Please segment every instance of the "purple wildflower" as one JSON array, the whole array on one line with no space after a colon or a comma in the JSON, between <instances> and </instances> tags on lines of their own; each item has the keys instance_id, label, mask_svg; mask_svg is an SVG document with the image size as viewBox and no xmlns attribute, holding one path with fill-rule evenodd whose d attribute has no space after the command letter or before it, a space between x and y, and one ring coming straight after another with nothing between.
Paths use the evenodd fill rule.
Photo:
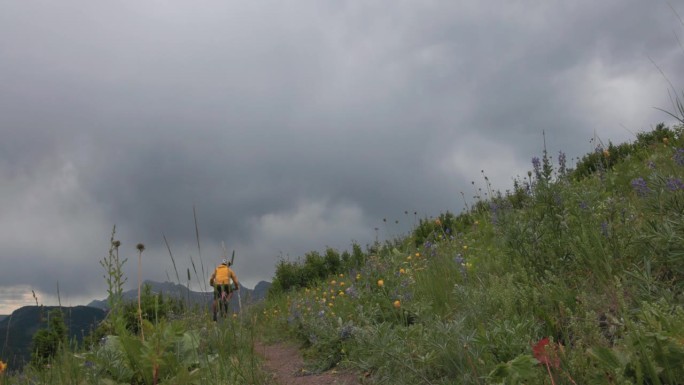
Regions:
<instances>
[{"instance_id":1,"label":"purple wildflower","mask_svg":"<svg viewBox=\"0 0 684 385\"><path fill-rule=\"evenodd\" d=\"M680 166L684 166L684 148L678 148L675 153L673 157L674 160L676 164Z\"/></svg>"},{"instance_id":2,"label":"purple wildflower","mask_svg":"<svg viewBox=\"0 0 684 385\"><path fill-rule=\"evenodd\" d=\"M566 162L567 162L566 158L566 154L561 151L559 151L558 160L559 165L559 169L558 171L560 175L565 175L566 171Z\"/></svg>"},{"instance_id":3,"label":"purple wildflower","mask_svg":"<svg viewBox=\"0 0 684 385\"><path fill-rule=\"evenodd\" d=\"M579 204L579 208L583 210L588 210L589 208L589 206L586 201L581 201Z\"/></svg>"},{"instance_id":4,"label":"purple wildflower","mask_svg":"<svg viewBox=\"0 0 684 385\"><path fill-rule=\"evenodd\" d=\"M339 336L341 340L345 340L351 338L353 335L353 326L351 325L346 325L339 329Z\"/></svg>"},{"instance_id":5,"label":"purple wildflower","mask_svg":"<svg viewBox=\"0 0 684 385\"><path fill-rule=\"evenodd\" d=\"M541 162L539 158L537 157L533 157L532 159L532 163L535 175L537 179L540 179L541 177Z\"/></svg>"},{"instance_id":6,"label":"purple wildflower","mask_svg":"<svg viewBox=\"0 0 684 385\"><path fill-rule=\"evenodd\" d=\"M643 197L644 196L648 195L651 191L646 182L643 178L639 177L632 180L631 183L632 188L634 189L637 194L638 195Z\"/></svg>"},{"instance_id":7,"label":"purple wildflower","mask_svg":"<svg viewBox=\"0 0 684 385\"><path fill-rule=\"evenodd\" d=\"M354 285L350 286L346 289L345 290L346 295L347 295L352 298L357 298L358 296L358 294L354 286L352 286Z\"/></svg>"},{"instance_id":8,"label":"purple wildflower","mask_svg":"<svg viewBox=\"0 0 684 385\"><path fill-rule=\"evenodd\" d=\"M676 178L669 178L666 184L667 188L671 191L675 191L684 189L684 184L680 179Z\"/></svg>"},{"instance_id":9,"label":"purple wildflower","mask_svg":"<svg viewBox=\"0 0 684 385\"><path fill-rule=\"evenodd\" d=\"M608 223L604 221L604 222L601 223L601 234L605 237L607 238L609 235L609 227Z\"/></svg>"}]
</instances>

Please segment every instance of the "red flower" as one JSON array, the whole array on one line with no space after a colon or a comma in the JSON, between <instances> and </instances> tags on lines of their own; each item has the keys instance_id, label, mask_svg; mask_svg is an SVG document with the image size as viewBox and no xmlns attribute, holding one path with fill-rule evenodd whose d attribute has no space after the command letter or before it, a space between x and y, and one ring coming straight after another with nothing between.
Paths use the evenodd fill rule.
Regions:
<instances>
[{"instance_id":1,"label":"red flower","mask_svg":"<svg viewBox=\"0 0 684 385\"><path fill-rule=\"evenodd\" d=\"M547 347L550 345L550 341L548 337L545 337L536 344L532 346L533 355L540 363L557 368L560 366L560 361L557 354L557 347L555 344L550 347Z\"/></svg>"}]
</instances>

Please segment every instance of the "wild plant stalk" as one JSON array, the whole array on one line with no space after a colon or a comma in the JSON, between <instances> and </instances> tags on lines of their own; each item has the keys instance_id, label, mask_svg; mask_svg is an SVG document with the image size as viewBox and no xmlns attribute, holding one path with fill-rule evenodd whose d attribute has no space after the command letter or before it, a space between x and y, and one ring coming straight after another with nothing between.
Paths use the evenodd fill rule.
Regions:
<instances>
[{"instance_id":1,"label":"wild plant stalk","mask_svg":"<svg viewBox=\"0 0 684 385\"><path fill-rule=\"evenodd\" d=\"M201 249L199 235L198 221L197 220L196 209L194 205L193 206L193 213L195 228L196 238L198 250L198 254L200 261L202 276L202 277L206 277L206 275L201 254ZM208 289L206 284L206 280L202 279L201 281L204 286L204 292L208 291Z\"/></svg>"},{"instance_id":2,"label":"wild plant stalk","mask_svg":"<svg viewBox=\"0 0 684 385\"><path fill-rule=\"evenodd\" d=\"M120 310L123 300L123 286L127 279L123 274L123 266L127 261L127 259L121 260L119 257L119 248L122 242L114 239L117 226L113 226L110 242L110 246L108 256L99 261L107 274L103 275L108 285L108 300L109 312L108 317L111 315L116 325L120 325Z\"/></svg>"},{"instance_id":3,"label":"wild plant stalk","mask_svg":"<svg viewBox=\"0 0 684 385\"><path fill-rule=\"evenodd\" d=\"M191 269L187 268L187 307L188 311L190 308L190 281L191 277L190 274L190 270Z\"/></svg>"},{"instance_id":4,"label":"wild plant stalk","mask_svg":"<svg viewBox=\"0 0 684 385\"><path fill-rule=\"evenodd\" d=\"M177 283L180 285L181 284L178 272L176 265L175 260L172 253L167 239L164 234L162 234L163 236L164 241L170 256L177 279Z\"/></svg>"},{"instance_id":5,"label":"wild plant stalk","mask_svg":"<svg viewBox=\"0 0 684 385\"><path fill-rule=\"evenodd\" d=\"M136 246L139 254L138 273L138 315L140 326L141 339L144 341L144 334L141 304L141 255L145 248L144 244L138 243Z\"/></svg>"}]
</instances>

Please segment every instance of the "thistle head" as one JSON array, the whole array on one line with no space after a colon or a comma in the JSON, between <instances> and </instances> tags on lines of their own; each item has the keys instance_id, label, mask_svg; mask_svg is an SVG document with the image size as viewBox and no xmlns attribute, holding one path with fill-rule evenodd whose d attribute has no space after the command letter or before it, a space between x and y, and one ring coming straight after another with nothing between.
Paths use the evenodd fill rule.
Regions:
<instances>
[{"instance_id":1,"label":"thistle head","mask_svg":"<svg viewBox=\"0 0 684 385\"><path fill-rule=\"evenodd\" d=\"M144 244L140 243L139 242L136 246L136 249L140 252L144 251L145 249L145 248Z\"/></svg>"},{"instance_id":2,"label":"thistle head","mask_svg":"<svg viewBox=\"0 0 684 385\"><path fill-rule=\"evenodd\" d=\"M122 243L118 240L114 240L113 242L112 240L112 244L114 248L119 248L121 244Z\"/></svg>"}]
</instances>

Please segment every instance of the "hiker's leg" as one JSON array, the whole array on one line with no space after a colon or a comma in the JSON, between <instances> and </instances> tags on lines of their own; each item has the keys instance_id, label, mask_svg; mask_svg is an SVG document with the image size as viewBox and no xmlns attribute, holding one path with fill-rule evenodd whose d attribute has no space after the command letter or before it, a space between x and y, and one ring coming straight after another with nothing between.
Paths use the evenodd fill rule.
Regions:
<instances>
[{"instance_id":1,"label":"hiker's leg","mask_svg":"<svg viewBox=\"0 0 684 385\"><path fill-rule=\"evenodd\" d=\"M216 288L214 291L214 298L212 304L213 321L217 321L217 290Z\"/></svg>"}]
</instances>

